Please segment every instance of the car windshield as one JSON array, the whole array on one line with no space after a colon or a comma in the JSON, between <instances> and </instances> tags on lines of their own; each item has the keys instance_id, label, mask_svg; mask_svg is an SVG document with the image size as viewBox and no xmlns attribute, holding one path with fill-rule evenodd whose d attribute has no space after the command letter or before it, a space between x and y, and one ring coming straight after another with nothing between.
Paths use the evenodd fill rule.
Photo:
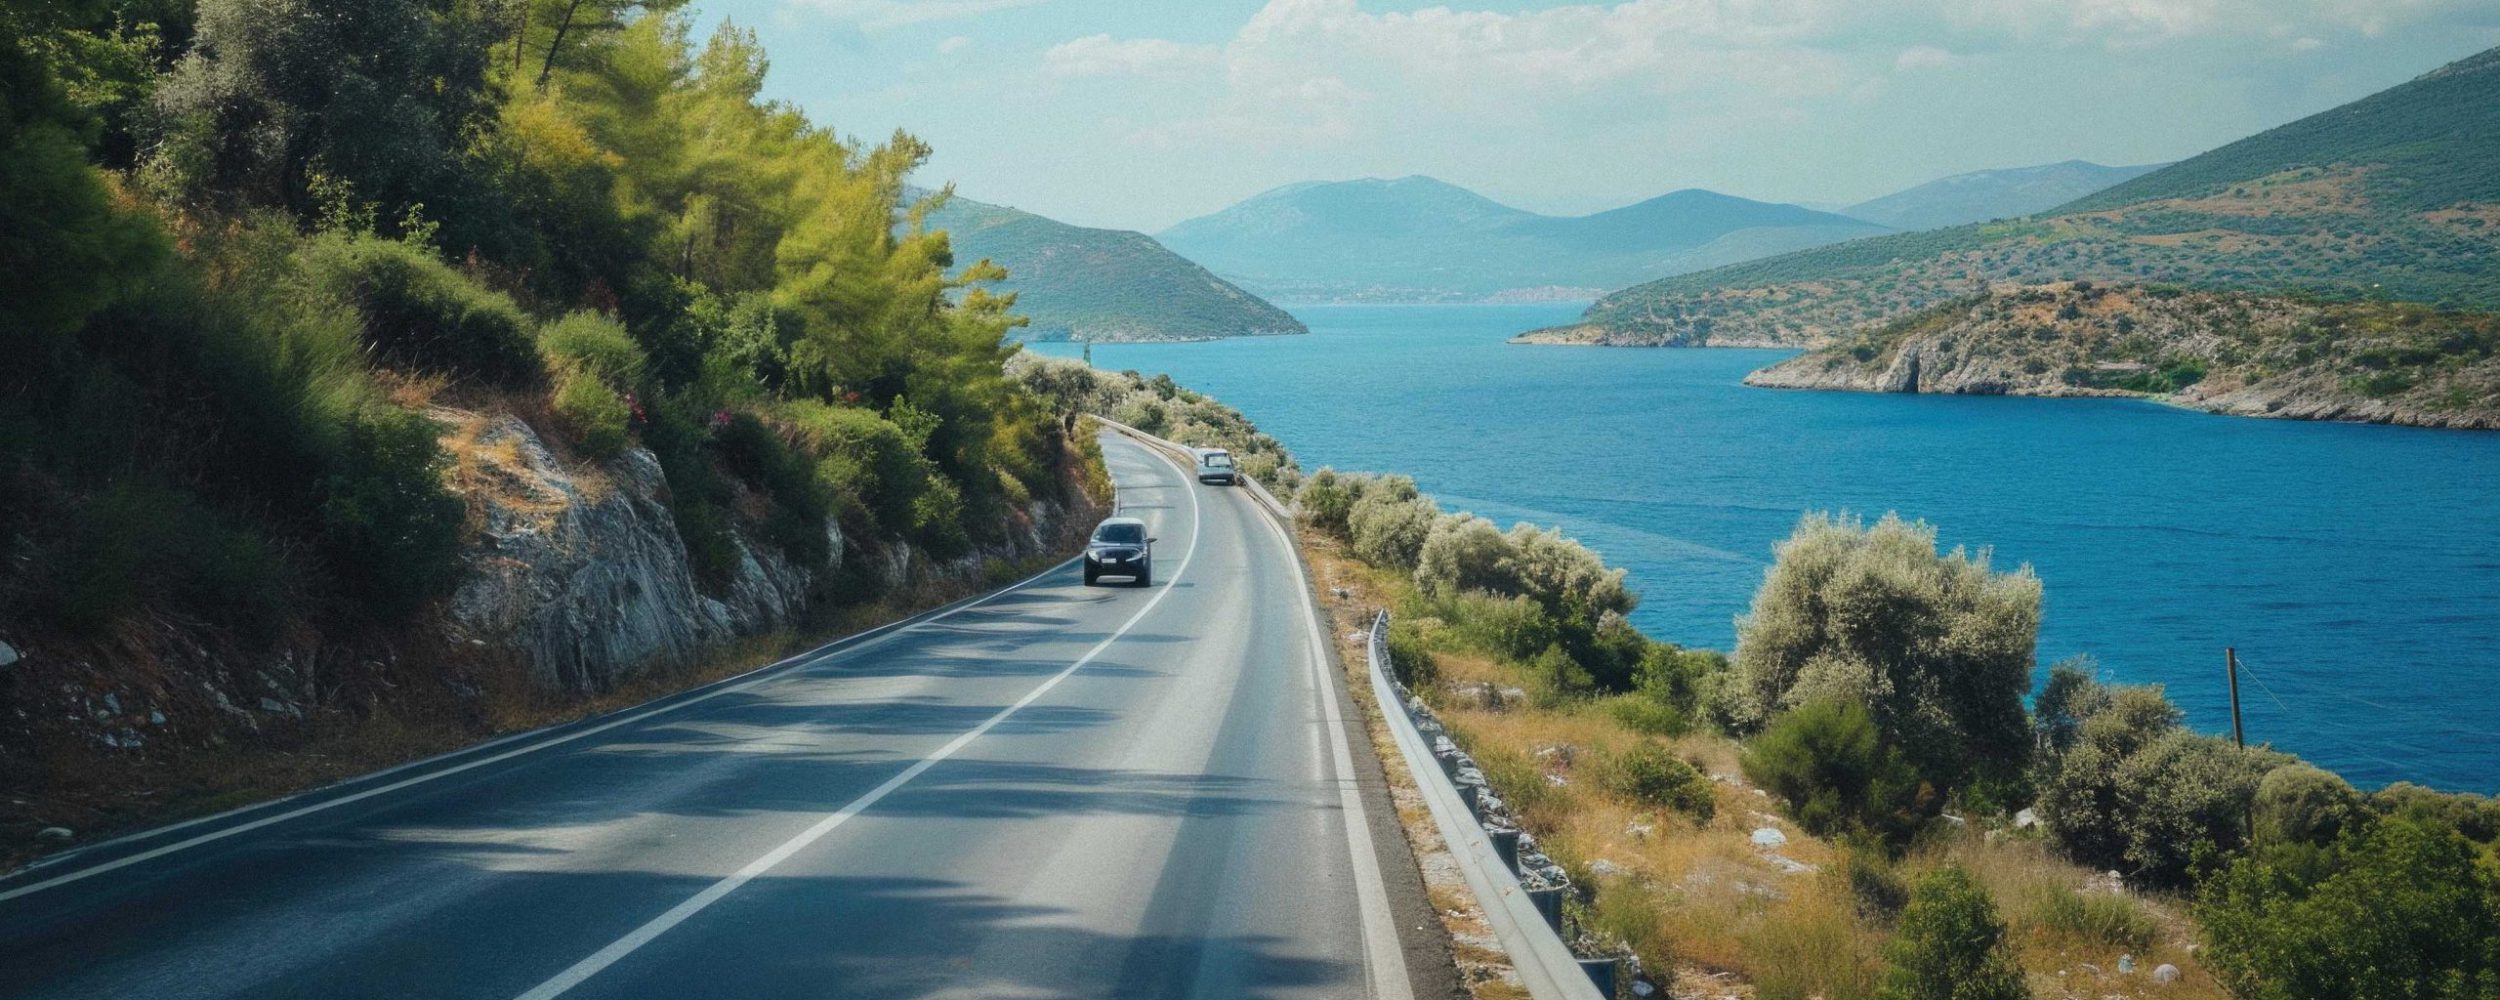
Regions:
<instances>
[{"instance_id":1,"label":"car windshield","mask_svg":"<svg viewBox=\"0 0 2500 1000\"><path fill-rule=\"evenodd\" d=\"M1099 527L1095 535L1096 542L1135 544L1144 541L1144 531L1142 526L1137 524L1107 524Z\"/></svg>"},{"instance_id":2,"label":"car windshield","mask_svg":"<svg viewBox=\"0 0 2500 1000\"><path fill-rule=\"evenodd\" d=\"M1204 464L1210 467L1229 468L1234 464L1232 457L1228 454L1207 455L1204 459Z\"/></svg>"}]
</instances>

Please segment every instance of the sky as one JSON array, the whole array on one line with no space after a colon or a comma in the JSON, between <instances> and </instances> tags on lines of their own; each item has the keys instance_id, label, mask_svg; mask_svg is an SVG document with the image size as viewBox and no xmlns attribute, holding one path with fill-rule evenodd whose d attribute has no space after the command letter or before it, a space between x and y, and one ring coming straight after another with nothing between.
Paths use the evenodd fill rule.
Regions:
<instances>
[{"instance_id":1,"label":"sky","mask_svg":"<svg viewBox=\"0 0 2500 1000\"><path fill-rule=\"evenodd\" d=\"M2113 165L2171 161L2380 90L2500 43L2500 0L1630 0L1614 3L1370 0L693 0L699 33L727 19L757 32L773 60L766 95L804 107L815 121L872 141L902 128L937 150L915 181L1082 225L1156 231L1288 182L1426 174L1522 208L1561 215L1598 211L1687 187L1824 206L1849 204L1957 172L2082 159Z\"/></svg>"}]
</instances>

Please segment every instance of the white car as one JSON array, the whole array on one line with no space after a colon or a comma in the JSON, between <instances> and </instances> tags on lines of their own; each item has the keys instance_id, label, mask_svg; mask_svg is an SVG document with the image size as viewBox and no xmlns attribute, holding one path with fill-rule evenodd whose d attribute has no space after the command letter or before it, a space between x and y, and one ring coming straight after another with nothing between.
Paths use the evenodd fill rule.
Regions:
<instances>
[{"instance_id":1,"label":"white car","mask_svg":"<svg viewBox=\"0 0 2500 1000\"><path fill-rule=\"evenodd\" d=\"M1201 483L1219 483L1225 485L1234 485L1237 481L1236 459L1225 449L1197 449L1196 476Z\"/></svg>"}]
</instances>

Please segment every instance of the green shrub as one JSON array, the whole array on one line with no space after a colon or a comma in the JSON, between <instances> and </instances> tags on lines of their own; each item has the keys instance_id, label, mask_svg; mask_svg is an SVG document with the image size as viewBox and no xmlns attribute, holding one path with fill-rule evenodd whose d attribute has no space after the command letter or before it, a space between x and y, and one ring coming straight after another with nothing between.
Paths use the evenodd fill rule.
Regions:
<instances>
[{"instance_id":1,"label":"green shrub","mask_svg":"<svg viewBox=\"0 0 2500 1000\"><path fill-rule=\"evenodd\" d=\"M1355 495L1339 481L1339 475L1331 468L1322 468L1305 481L1296 499L1301 519L1324 534L1344 541L1349 535L1347 519Z\"/></svg>"},{"instance_id":2,"label":"green shrub","mask_svg":"<svg viewBox=\"0 0 2500 1000\"><path fill-rule=\"evenodd\" d=\"M818 456L817 475L844 510L861 519L854 527L882 529L899 534L916 530L916 504L931 479L931 470L900 427L876 412L857 407L804 403L790 406L784 414L794 425L801 449Z\"/></svg>"},{"instance_id":3,"label":"green shrub","mask_svg":"<svg viewBox=\"0 0 2500 1000\"><path fill-rule=\"evenodd\" d=\"M1887 951L1890 965L1880 1000L2021 1000L2031 995L2022 972L2005 943L2006 929L1988 895L1959 867L1944 867L1919 882L1899 920L1897 934Z\"/></svg>"},{"instance_id":4,"label":"green shrub","mask_svg":"<svg viewBox=\"0 0 2500 1000\"><path fill-rule=\"evenodd\" d=\"M2179 729L2181 713L2156 687L2120 687L2078 696L2099 708L2074 727L2073 746L2041 763L2037 807L2052 839L2072 858L2095 868L2120 868L2161 886L2185 886L2199 859L2238 849L2245 841L2245 821L2252 809L2259 782L2271 771L2292 759L2263 748L2239 749L2224 740Z\"/></svg>"},{"instance_id":5,"label":"green shrub","mask_svg":"<svg viewBox=\"0 0 2500 1000\"><path fill-rule=\"evenodd\" d=\"M932 555L942 559L955 557L970 550L971 542L964 519L964 500L960 488L945 476L933 473L927 476L924 489L912 502L911 538Z\"/></svg>"},{"instance_id":6,"label":"green shrub","mask_svg":"<svg viewBox=\"0 0 2500 1000\"><path fill-rule=\"evenodd\" d=\"M1509 540L1490 522L1465 513L1437 517L1418 552L1414 577L1417 584L1429 593L1453 593L1476 591L1507 595L1523 593L1516 571L1515 554Z\"/></svg>"},{"instance_id":7,"label":"green shrub","mask_svg":"<svg viewBox=\"0 0 2500 1000\"><path fill-rule=\"evenodd\" d=\"M1797 824L1819 836L1869 834L1894 845L1904 844L1924 812L1916 774L1898 752L1884 742L1869 711L1854 702L1822 699L1783 713L1749 743L1741 762L1747 778L1787 804Z\"/></svg>"},{"instance_id":8,"label":"green shrub","mask_svg":"<svg viewBox=\"0 0 2500 1000\"><path fill-rule=\"evenodd\" d=\"M2304 763L2276 767L2260 780L2253 803L2254 840L2259 843L2302 843L2323 846L2334 842L2346 828L2360 821L2365 814L2362 795L2337 775Z\"/></svg>"},{"instance_id":9,"label":"green shrub","mask_svg":"<svg viewBox=\"0 0 2500 1000\"><path fill-rule=\"evenodd\" d=\"M1535 603L1523 597L1503 597L1482 593L1464 593L1434 600L1438 616L1450 623L1454 635L1464 644L1510 661L1525 661L1556 645L1559 637L1550 620Z\"/></svg>"},{"instance_id":10,"label":"green shrub","mask_svg":"<svg viewBox=\"0 0 2500 1000\"><path fill-rule=\"evenodd\" d=\"M1618 723L1633 731L1649 735L1672 737L1682 735L1690 730L1691 718L1675 706L1643 692L1638 691L1613 697L1607 703L1607 709Z\"/></svg>"},{"instance_id":11,"label":"green shrub","mask_svg":"<svg viewBox=\"0 0 2500 1000\"><path fill-rule=\"evenodd\" d=\"M1887 859L1881 853L1852 849L1844 852L1835 873L1844 884L1861 916L1887 922L1897 919L1908 903L1911 890Z\"/></svg>"},{"instance_id":12,"label":"green shrub","mask_svg":"<svg viewBox=\"0 0 2500 1000\"><path fill-rule=\"evenodd\" d=\"M1386 637L1387 650L1397 679L1411 690L1422 690L1438 681L1439 667L1416 625L1403 619L1393 619Z\"/></svg>"},{"instance_id":13,"label":"green shrub","mask_svg":"<svg viewBox=\"0 0 2500 1000\"><path fill-rule=\"evenodd\" d=\"M1398 478L1370 488L1353 505L1347 518L1353 554L1368 564L1386 569L1411 570L1440 511L1431 501L1415 494L1411 482Z\"/></svg>"},{"instance_id":14,"label":"green shrub","mask_svg":"<svg viewBox=\"0 0 2500 1000\"><path fill-rule=\"evenodd\" d=\"M2389 819L2366 832L2349 829L2324 864L2311 863L2301 845L2287 845L2237 859L2207 882L2196 910L2208 947L2203 961L2234 995L2252 1000L2304 1000L2322 997L2402 997L2435 1000L2485 1000L2500 995L2500 871L2477 859L2475 846L2453 831L2405 819Z\"/></svg>"},{"instance_id":15,"label":"green shrub","mask_svg":"<svg viewBox=\"0 0 2500 1000\"><path fill-rule=\"evenodd\" d=\"M586 310L574 312L544 326L538 334L537 345L549 371L558 375L571 371L584 371L619 389L630 389L641 380L646 364L643 351L621 324L604 314Z\"/></svg>"},{"instance_id":16,"label":"green shrub","mask_svg":"<svg viewBox=\"0 0 2500 1000\"><path fill-rule=\"evenodd\" d=\"M1593 677L1558 643L1551 645L1520 664L1538 701L1548 705L1591 693L1595 687Z\"/></svg>"},{"instance_id":17,"label":"green shrub","mask_svg":"<svg viewBox=\"0 0 2500 1000\"><path fill-rule=\"evenodd\" d=\"M387 364L510 386L538 385L541 367L528 318L509 297L483 288L418 245L373 236L333 233L314 238L300 253L304 271L313 289L352 305L362 317L367 347Z\"/></svg>"},{"instance_id":18,"label":"green shrub","mask_svg":"<svg viewBox=\"0 0 2500 1000\"><path fill-rule=\"evenodd\" d=\"M714 445L728 471L771 497L774 505L763 526L766 536L796 565L821 569L832 557L825 525L831 513L826 486L819 481L815 465L800 455L755 414L739 412L715 432Z\"/></svg>"},{"instance_id":19,"label":"green shrub","mask_svg":"<svg viewBox=\"0 0 2500 1000\"><path fill-rule=\"evenodd\" d=\"M2026 916L2031 925L2051 934L2112 949L2139 952L2152 946L2160 928L2132 897L2110 893L2082 893L2063 885L2045 887L2033 900Z\"/></svg>"},{"instance_id":20,"label":"green shrub","mask_svg":"<svg viewBox=\"0 0 2500 1000\"><path fill-rule=\"evenodd\" d=\"M1816 514L1805 517L1779 549L1748 614L1739 620L1733 691L1739 702L1726 713L1742 725L1758 725L1779 710L1824 697L1866 704L1887 742L1905 751L1922 777L1944 790L1960 786L1978 761L2024 759L2032 741L2022 701L2030 685L2041 590L2028 568L2005 574L1992 572L1986 552L1938 554L1934 529L1888 516L1873 525Z\"/></svg>"},{"instance_id":21,"label":"green shrub","mask_svg":"<svg viewBox=\"0 0 2500 1000\"><path fill-rule=\"evenodd\" d=\"M1599 776L1599 785L1608 792L1640 804L1675 809L1706 823L1715 813L1713 783L1696 768L1656 744L1644 740L1629 750L1607 757Z\"/></svg>"},{"instance_id":22,"label":"green shrub","mask_svg":"<svg viewBox=\"0 0 2500 1000\"><path fill-rule=\"evenodd\" d=\"M448 592L460 573L459 546L464 506L443 484L450 459L439 446L439 426L417 413L379 406L352 420L336 470L319 485L320 532L330 571L383 616L404 617L429 600Z\"/></svg>"},{"instance_id":23,"label":"green shrub","mask_svg":"<svg viewBox=\"0 0 2500 1000\"><path fill-rule=\"evenodd\" d=\"M563 422L583 454L595 460L604 460L620 453L626 443L631 412L624 400L600 378L590 372L577 370L563 375L550 402L553 410Z\"/></svg>"}]
</instances>

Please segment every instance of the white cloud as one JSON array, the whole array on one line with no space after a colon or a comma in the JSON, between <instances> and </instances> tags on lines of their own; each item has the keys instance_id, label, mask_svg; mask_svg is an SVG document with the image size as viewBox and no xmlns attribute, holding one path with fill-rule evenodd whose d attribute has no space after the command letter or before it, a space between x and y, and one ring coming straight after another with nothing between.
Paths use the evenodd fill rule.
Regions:
<instances>
[{"instance_id":1,"label":"white cloud","mask_svg":"<svg viewBox=\"0 0 2500 1000\"><path fill-rule=\"evenodd\" d=\"M1044 67L1053 75L1063 77L1094 77L1127 75L1160 76L1179 75L1214 64L1220 51L1212 45L1192 45L1161 39L1116 40L1107 34L1098 34L1061 43L1044 52Z\"/></svg>"},{"instance_id":2,"label":"white cloud","mask_svg":"<svg viewBox=\"0 0 2500 1000\"><path fill-rule=\"evenodd\" d=\"M1958 61L1958 57L1946 50L1932 46L1914 46L1900 52L1894 61L1894 69L1905 72L1926 69L1935 69L1949 67Z\"/></svg>"},{"instance_id":3,"label":"white cloud","mask_svg":"<svg viewBox=\"0 0 2500 1000\"><path fill-rule=\"evenodd\" d=\"M964 51L974 43L969 37L961 35L954 35L940 41L935 49L942 55L951 55Z\"/></svg>"},{"instance_id":4,"label":"white cloud","mask_svg":"<svg viewBox=\"0 0 2500 1000\"><path fill-rule=\"evenodd\" d=\"M789 4L835 20L853 24L864 30L878 30L936 21L958 19L1001 10L1034 5L1042 0L788 0Z\"/></svg>"}]
</instances>

